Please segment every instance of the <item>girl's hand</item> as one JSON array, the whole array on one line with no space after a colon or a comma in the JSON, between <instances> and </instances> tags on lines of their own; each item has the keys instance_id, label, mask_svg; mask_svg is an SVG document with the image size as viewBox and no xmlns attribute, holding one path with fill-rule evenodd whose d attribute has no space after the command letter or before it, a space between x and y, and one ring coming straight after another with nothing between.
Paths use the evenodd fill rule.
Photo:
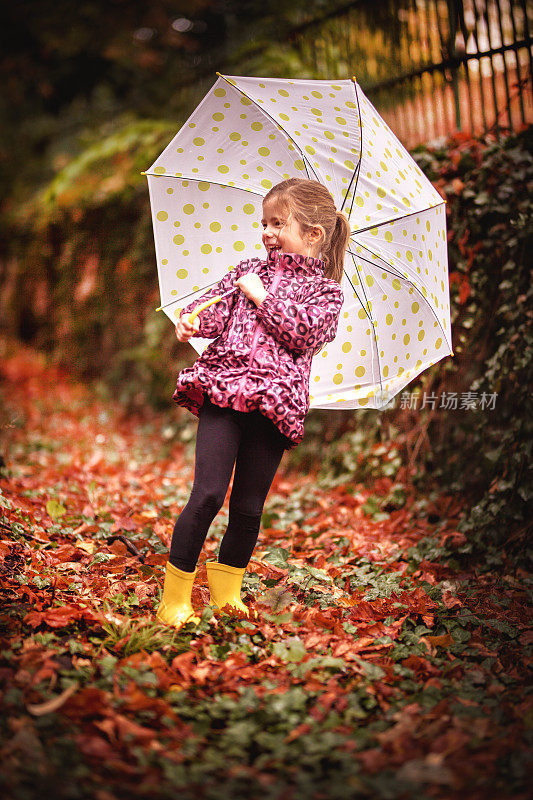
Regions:
<instances>
[{"instance_id":1,"label":"girl's hand","mask_svg":"<svg viewBox=\"0 0 533 800\"><path fill-rule=\"evenodd\" d=\"M192 325L188 322L189 313L181 316L175 327L175 331L178 341L182 342L186 342L199 330L200 324L199 318L196 317Z\"/></svg>"},{"instance_id":2,"label":"girl's hand","mask_svg":"<svg viewBox=\"0 0 533 800\"><path fill-rule=\"evenodd\" d=\"M268 293L258 275L251 273L244 275L233 283L245 294L247 298L251 300L258 306L261 304L266 297Z\"/></svg>"}]
</instances>

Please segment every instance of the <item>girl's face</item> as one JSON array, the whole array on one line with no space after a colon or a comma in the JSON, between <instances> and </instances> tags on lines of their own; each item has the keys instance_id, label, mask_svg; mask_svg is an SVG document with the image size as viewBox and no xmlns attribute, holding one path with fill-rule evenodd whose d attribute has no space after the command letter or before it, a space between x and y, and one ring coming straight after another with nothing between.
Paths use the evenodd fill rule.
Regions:
<instances>
[{"instance_id":1,"label":"girl's face","mask_svg":"<svg viewBox=\"0 0 533 800\"><path fill-rule=\"evenodd\" d=\"M267 252L278 250L284 253L293 253L305 256L314 256L314 249L305 238L298 222L274 198L263 203L263 217L262 222L263 230L262 239Z\"/></svg>"}]
</instances>

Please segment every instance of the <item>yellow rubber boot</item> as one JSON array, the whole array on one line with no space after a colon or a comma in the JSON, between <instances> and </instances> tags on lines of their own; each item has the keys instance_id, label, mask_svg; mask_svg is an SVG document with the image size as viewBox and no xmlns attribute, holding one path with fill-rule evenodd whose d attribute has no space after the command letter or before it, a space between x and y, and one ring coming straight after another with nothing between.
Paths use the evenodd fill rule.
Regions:
<instances>
[{"instance_id":1,"label":"yellow rubber boot","mask_svg":"<svg viewBox=\"0 0 533 800\"><path fill-rule=\"evenodd\" d=\"M192 587L197 570L191 573L183 571L167 562L164 582L163 593L160 605L156 613L157 620L165 624L179 628L183 625L191 622L198 625L200 618L195 615L191 602Z\"/></svg>"},{"instance_id":2,"label":"yellow rubber boot","mask_svg":"<svg viewBox=\"0 0 533 800\"><path fill-rule=\"evenodd\" d=\"M238 568L216 562L207 562L206 566L211 600L211 604L221 608L228 604L233 608L248 614L251 612L241 599L240 594L245 568Z\"/></svg>"}]
</instances>

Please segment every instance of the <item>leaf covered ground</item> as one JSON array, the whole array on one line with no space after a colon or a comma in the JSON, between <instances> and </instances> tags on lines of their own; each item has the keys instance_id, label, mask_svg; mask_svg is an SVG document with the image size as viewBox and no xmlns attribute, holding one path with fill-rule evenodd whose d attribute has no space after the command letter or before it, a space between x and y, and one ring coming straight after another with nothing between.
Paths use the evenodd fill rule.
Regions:
<instances>
[{"instance_id":1,"label":"leaf covered ground","mask_svg":"<svg viewBox=\"0 0 533 800\"><path fill-rule=\"evenodd\" d=\"M11 346L1 362L2 466L0 485L0 694L3 712L0 723L0 787L4 797L20 800L53 796L62 800L236 798L340 800L344 798L480 798L528 798L533 710L531 691L531 578L503 557L495 569L459 567L450 554L465 542L456 525L465 511L462 496L407 492L398 503L390 476L359 485L280 469L267 501L260 541L243 582L243 599L258 612L254 621L230 617L209 607L204 558L215 558L227 513L227 499L202 555L192 602L202 615L201 626L174 631L155 622L172 523L186 501L192 480L193 440L185 441L182 412L129 414L27 350Z\"/></svg>"}]
</instances>

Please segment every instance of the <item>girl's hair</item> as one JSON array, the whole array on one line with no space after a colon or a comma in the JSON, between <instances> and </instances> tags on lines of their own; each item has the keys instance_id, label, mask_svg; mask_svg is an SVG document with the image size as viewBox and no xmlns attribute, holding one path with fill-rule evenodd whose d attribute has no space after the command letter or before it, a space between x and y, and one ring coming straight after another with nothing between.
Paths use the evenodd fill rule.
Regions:
<instances>
[{"instance_id":1,"label":"girl's hair","mask_svg":"<svg viewBox=\"0 0 533 800\"><path fill-rule=\"evenodd\" d=\"M276 185L268 192L263 201L272 200L279 202L293 215L304 233L314 227L320 227L324 235L320 244L321 258L325 264L325 276L340 282L342 277L345 252L348 245L350 230L348 219L344 213L336 210L333 198L325 186L316 181L297 178L291 178Z\"/></svg>"}]
</instances>

